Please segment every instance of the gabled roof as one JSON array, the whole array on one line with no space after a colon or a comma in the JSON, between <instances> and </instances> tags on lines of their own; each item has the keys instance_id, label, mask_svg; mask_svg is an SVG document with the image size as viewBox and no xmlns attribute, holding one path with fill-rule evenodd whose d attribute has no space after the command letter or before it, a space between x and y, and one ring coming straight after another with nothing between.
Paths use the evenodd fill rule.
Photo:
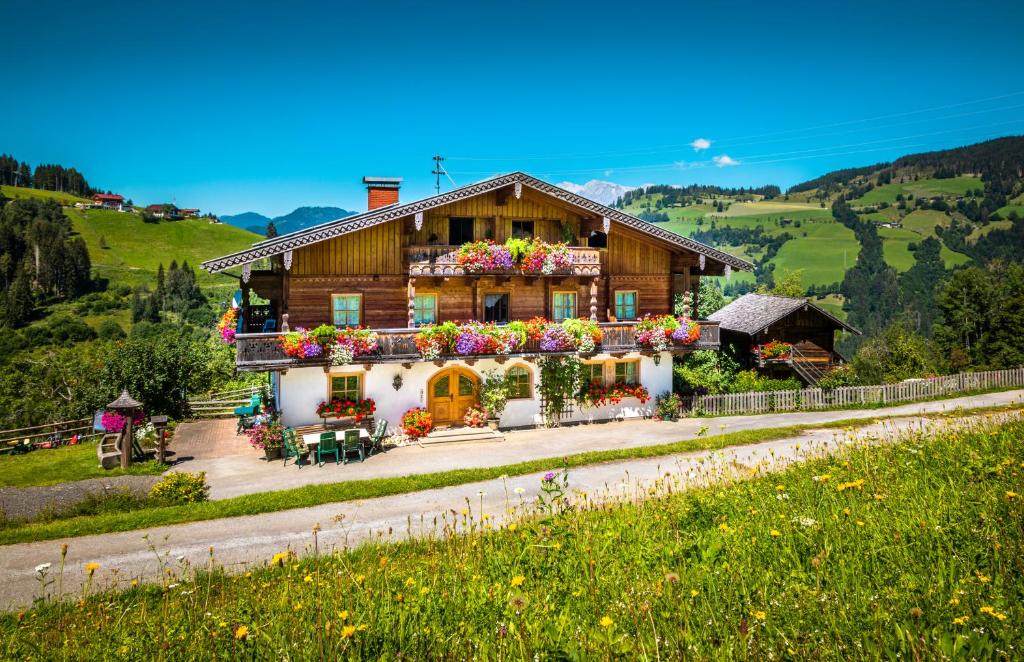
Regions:
<instances>
[{"instance_id":1,"label":"gabled roof","mask_svg":"<svg viewBox=\"0 0 1024 662\"><path fill-rule=\"evenodd\" d=\"M444 193L405 204L397 203L258 242L249 249L204 262L201 268L214 273L343 235L517 184L552 196L570 204L639 231L668 243L706 256L711 259L740 270L753 270L753 264L691 239L663 229L619 210L611 208L520 172L498 176Z\"/></svg>"},{"instance_id":2,"label":"gabled roof","mask_svg":"<svg viewBox=\"0 0 1024 662\"><path fill-rule=\"evenodd\" d=\"M721 329L741 333L752 336L762 331L769 326L796 311L806 307L813 309L834 323L835 326L860 335L860 331L834 316L812 302L802 297L789 297L749 293L742 296L709 316L708 320L719 322Z\"/></svg>"}]
</instances>

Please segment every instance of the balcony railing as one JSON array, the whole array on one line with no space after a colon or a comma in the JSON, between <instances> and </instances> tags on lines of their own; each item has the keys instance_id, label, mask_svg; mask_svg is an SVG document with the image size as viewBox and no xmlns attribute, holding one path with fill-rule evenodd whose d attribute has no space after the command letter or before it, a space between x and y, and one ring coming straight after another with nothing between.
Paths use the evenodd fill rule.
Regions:
<instances>
[{"instance_id":1,"label":"balcony railing","mask_svg":"<svg viewBox=\"0 0 1024 662\"><path fill-rule=\"evenodd\" d=\"M236 335L236 365L239 369L252 371L282 369L306 366L327 366L330 360L324 356L307 359L292 358L285 355L280 344L281 333L252 333ZM379 349L375 354L358 358L356 363L402 363L422 360L415 344L415 337L420 329L378 329ZM635 344L635 323L631 322L600 323L604 338L595 352L614 353L644 350ZM691 351L697 349L716 349L720 346L718 322L699 321L701 334L697 342L691 345L673 347L678 351ZM529 342L521 350L509 355L441 356L445 360L469 360L485 358L519 357L551 354L540 350L536 342Z\"/></svg>"},{"instance_id":2,"label":"balcony railing","mask_svg":"<svg viewBox=\"0 0 1024 662\"><path fill-rule=\"evenodd\" d=\"M469 272L457 262L460 246L440 245L429 245L427 246L410 246L405 249L405 254L411 276L452 276L475 275L479 272ZM553 275L566 275L595 276L601 273L600 253L597 249L580 247L569 247L572 262L569 268L556 271ZM504 275L517 275L521 273L518 269L503 271L489 271L481 273Z\"/></svg>"}]
</instances>

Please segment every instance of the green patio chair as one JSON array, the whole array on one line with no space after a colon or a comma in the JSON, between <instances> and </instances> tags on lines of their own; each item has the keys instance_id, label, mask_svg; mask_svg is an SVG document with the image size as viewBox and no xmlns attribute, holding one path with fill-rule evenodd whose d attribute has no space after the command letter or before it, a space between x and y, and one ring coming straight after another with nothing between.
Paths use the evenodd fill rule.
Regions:
<instances>
[{"instance_id":1,"label":"green patio chair","mask_svg":"<svg viewBox=\"0 0 1024 662\"><path fill-rule=\"evenodd\" d=\"M287 465L287 460L291 457L295 457L295 463L301 470L301 459L304 455L301 450L294 428L289 427L284 430L283 438L284 444L283 450L284 464Z\"/></svg>"},{"instance_id":2,"label":"green patio chair","mask_svg":"<svg viewBox=\"0 0 1024 662\"><path fill-rule=\"evenodd\" d=\"M383 442L387 435L387 421L384 419L380 419L377 423L374 431L371 436L371 444L367 456L372 456L373 453L379 453L383 452Z\"/></svg>"},{"instance_id":3,"label":"green patio chair","mask_svg":"<svg viewBox=\"0 0 1024 662\"><path fill-rule=\"evenodd\" d=\"M318 465L322 467L322 457L326 455L334 455L337 465L339 461L339 450L337 442L337 437L335 432L324 432L320 434L320 441L316 452Z\"/></svg>"},{"instance_id":4,"label":"green patio chair","mask_svg":"<svg viewBox=\"0 0 1024 662\"><path fill-rule=\"evenodd\" d=\"M348 464L348 456L352 453L358 453L361 463L365 459L363 447L359 429L351 429L345 431L342 450L342 460L344 464Z\"/></svg>"},{"instance_id":5,"label":"green patio chair","mask_svg":"<svg viewBox=\"0 0 1024 662\"><path fill-rule=\"evenodd\" d=\"M241 406L234 409L234 414L239 417L244 416L254 416L259 413L262 398L260 394L254 393L250 399L250 404L246 406Z\"/></svg>"}]
</instances>

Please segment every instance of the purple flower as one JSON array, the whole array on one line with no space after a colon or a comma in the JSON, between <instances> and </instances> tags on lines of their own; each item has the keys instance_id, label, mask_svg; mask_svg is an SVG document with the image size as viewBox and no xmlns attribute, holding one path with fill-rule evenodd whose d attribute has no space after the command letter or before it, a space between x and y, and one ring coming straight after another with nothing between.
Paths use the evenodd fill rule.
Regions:
<instances>
[{"instance_id":1,"label":"purple flower","mask_svg":"<svg viewBox=\"0 0 1024 662\"><path fill-rule=\"evenodd\" d=\"M549 472L544 475L542 480L545 482L552 482L555 480L556 474L553 472Z\"/></svg>"},{"instance_id":2,"label":"purple flower","mask_svg":"<svg viewBox=\"0 0 1024 662\"><path fill-rule=\"evenodd\" d=\"M574 348L572 339L562 326L553 326L547 328L544 332L540 341L539 346L542 351L549 352L556 352L567 351Z\"/></svg>"},{"instance_id":3,"label":"purple flower","mask_svg":"<svg viewBox=\"0 0 1024 662\"><path fill-rule=\"evenodd\" d=\"M323 348L318 343L308 342L303 344L302 348L304 357L309 358L318 357L323 354Z\"/></svg>"}]
</instances>

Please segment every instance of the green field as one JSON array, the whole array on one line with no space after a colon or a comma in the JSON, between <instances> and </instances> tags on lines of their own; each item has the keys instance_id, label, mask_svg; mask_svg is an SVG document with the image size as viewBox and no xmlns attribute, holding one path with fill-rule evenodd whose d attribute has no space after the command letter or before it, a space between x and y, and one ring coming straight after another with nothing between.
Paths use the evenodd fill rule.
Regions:
<instances>
[{"instance_id":1,"label":"green field","mask_svg":"<svg viewBox=\"0 0 1024 662\"><path fill-rule=\"evenodd\" d=\"M874 188L863 196L850 202L852 207L862 207L876 205L883 202L895 204L897 195L902 193L905 197L911 195L918 197L950 196L954 197L964 195L967 191L983 188L980 178L965 176L946 179L925 179L903 183L894 182L889 184Z\"/></svg>"},{"instance_id":2,"label":"green field","mask_svg":"<svg viewBox=\"0 0 1024 662\"><path fill-rule=\"evenodd\" d=\"M11 199L26 198L49 199L55 200L63 205L73 205L80 202L87 203L91 203L91 200L83 198L66 193L28 188L7 186L0 186L0 191L6 197Z\"/></svg>"},{"instance_id":3,"label":"green field","mask_svg":"<svg viewBox=\"0 0 1024 662\"><path fill-rule=\"evenodd\" d=\"M206 290L233 290L237 288L237 279L228 276L208 274L198 267L202 261L247 248L255 241L262 239L259 235L225 224L212 224L206 219L194 219L156 223L144 223L139 215L108 210L82 210L68 208L64 211L72 221L74 229L86 242L95 270L114 284L136 285L145 282L152 283L160 263L167 267L171 260L177 260L179 264L187 260L196 271L199 283ZM99 247L101 237L109 248Z\"/></svg>"},{"instance_id":4,"label":"green field","mask_svg":"<svg viewBox=\"0 0 1024 662\"><path fill-rule=\"evenodd\" d=\"M840 295L832 294L820 299L818 298L813 299L814 303L839 319L846 320L846 313L843 309L844 298Z\"/></svg>"},{"instance_id":5,"label":"green field","mask_svg":"<svg viewBox=\"0 0 1024 662\"><path fill-rule=\"evenodd\" d=\"M886 262L891 266L902 272L907 270L913 266L915 261L913 253L909 249L909 244L920 242L922 238L920 234L905 228L879 228L878 232L883 241L883 251ZM953 252L943 244L939 252L947 268L970 262L969 257L960 253Z\"/></svg>"},{"instance_id":6,"label":"green field","mask_svg":"<svg viewBox=\"0 0 1024 662\"><path fill-rule=\"evenodd\" d=\"M846 270L854 264L860 251L860 246L851 230L836 222L832 221L827 223L807 223L794 230L790 230L797 238L784 243L774 261L776 265L776 275L799 269L803 270L803 286L815 284L829 284L842 281Z\"/></svg>"},{"instance_id":7,"label":"green field","mask_svg":"<svg viewBox=\"0 0 1024 662\"><path fill-rule=\"evenodd\" d=\"M66 599L40 601L24 613L0 616L0 658L17 659L60 657L68 659L396 659L595 660L1014 659L1022 646L1024 523L1020 460L1024 455L1024 426L1018 420L1000 427L977 423L971 429L931 428L892 445L857 442L841 454L796 464L779 473L766 473L760 464L703 467L688 481L670 473L642 495L615 487L590 495L573 492L573 470L547 483L556 496L550 507L509 494L504 512L480 512L474 497L467 497L465 508L437 522L435 536L399 543L372 542L344 552L320 546L300 560L282 546L278 555L229 575L212 550L209 562L194 567L169 561L159 584L130 586L128 577L119 578L123 590L97 594L69 589L61 580L60 557L39 557L53 565L40 571ZM291 546L314 545L314 532ZM687 488L708 478L714 487ZM85 569L106 576L110 568ZM166 545L155 539L158 555Z\"/></svg>"},{"instance_id":8,"label":"green field","mask_svg":"<svg viewBox=\"0 0 1024 662\"><path fill-rule=\"evenodd\" d=\"M975 227L970 235L968 235L967 240L971 244L981 237L986 235L994 230L1009 230L1012 226L1012 221L1006 220L999 221L992 221L987 225Z\"/></svg>"}]
</instances>

